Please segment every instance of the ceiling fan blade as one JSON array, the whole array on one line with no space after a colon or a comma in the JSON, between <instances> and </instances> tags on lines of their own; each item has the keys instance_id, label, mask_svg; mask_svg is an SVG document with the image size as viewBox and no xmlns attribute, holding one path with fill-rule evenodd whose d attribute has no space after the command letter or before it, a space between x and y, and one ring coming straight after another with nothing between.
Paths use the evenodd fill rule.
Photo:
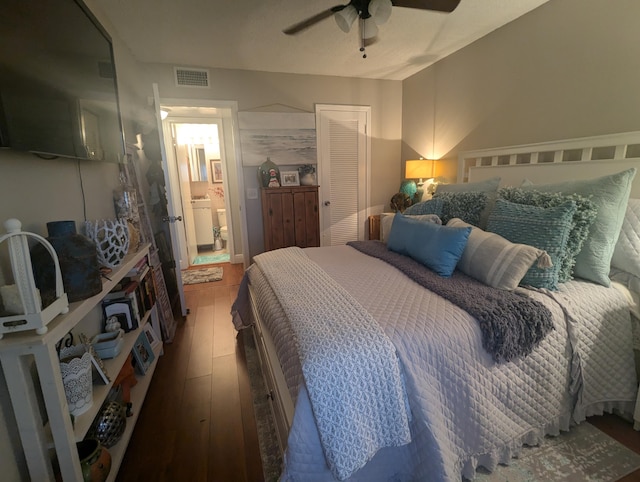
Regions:
<instances>
[{"instance_id":1,"label":"ceiling fan blade","mask_svg":"<svg viewBox=\"0 0 640 482\"><path fill-rule=\"evenodd\" d=\"M344 9L348 5L336 5L336 6L321 12L298 23L282 31L288 35L293 35L298 33L303 30L304 30L321 21Z\"/></svg>"},{"instance_id":2,"label":"ceiling fan blade","mask_svg":"<svg viewBox=\"0 0 640 482\"><path fill-rule=\"evenodd\" d=\"M461 0L392 0L392 5L402 7L418 9L440 11L450 13L457 7Z\"/></svg>"}]
</instances>

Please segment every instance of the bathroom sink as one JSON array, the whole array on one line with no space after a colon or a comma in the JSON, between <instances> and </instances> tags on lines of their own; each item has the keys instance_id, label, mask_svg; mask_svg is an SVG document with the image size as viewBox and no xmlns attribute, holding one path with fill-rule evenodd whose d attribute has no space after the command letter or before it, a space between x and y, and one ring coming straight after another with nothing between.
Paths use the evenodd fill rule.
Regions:
<instances>
[{"instance_id":1,"label":"bathroom sink","mask_svg":"<svg viewBox=\"0 0 640 482\"><path fill-rule=\"evenodd\" d=\"M211 208L211 200L208 198L199 198L195 199L192 199L191 202L193 207L196 208Z\"/></svg>"}]
</instances>

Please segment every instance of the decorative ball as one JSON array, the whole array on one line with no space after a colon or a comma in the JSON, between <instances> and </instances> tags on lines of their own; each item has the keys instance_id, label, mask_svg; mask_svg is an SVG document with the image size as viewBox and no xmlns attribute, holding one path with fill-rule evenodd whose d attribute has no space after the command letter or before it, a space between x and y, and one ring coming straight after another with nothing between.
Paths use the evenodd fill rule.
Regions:
<instances>
[{"instance_id":1,"label":"decorative ball","mask_svg":"<svg viewBox=\"0 0 640 482\"><path fill-rule=\"evenodd\" d=\"M95 420L89 435L97 440L105 447L110 448L118 442L124 432L126 425L126 408L122 403L115 401L111 401L104 405Z\"/></svg>"}]
</instances>

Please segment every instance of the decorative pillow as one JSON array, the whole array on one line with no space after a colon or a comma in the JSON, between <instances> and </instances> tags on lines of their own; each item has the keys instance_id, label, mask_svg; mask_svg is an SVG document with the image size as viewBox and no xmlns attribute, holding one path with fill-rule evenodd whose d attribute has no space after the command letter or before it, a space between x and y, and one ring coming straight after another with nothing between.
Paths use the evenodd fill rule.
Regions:
<instances>
[{"instance_id":1,"label":"decorative pillow","mask_svg":"<svg viewBox=\"0 0 640 482\"><path fill-rule=\"evenodd\" d=\"M469 183L451 184L438 184L436 191L436 193L451 192L467 192L471 191L488 192L496 192L498 188L501 179L499 176L483 181Z\"/></svg>"},{"instance_id":2,"label":"decorative pillow","mask_svg":"<svg viewBox=\"0 0 640 482\"><path fill-rule=\"evenodd\" d=\"M404 212L405 215L415 215L434 214L441 217L444 202L440 199L432 199L427 201L426 201L415 204L407 208Z\"/></svg>"},{"instance_id":3,"label":"decorative pillow","mask_svg":"<svg viewBox=\"0 0 640 482\"><path fill-rule=\"evenodd\" d=\"M632 274L637 277L640 277L640 199L629 199L618 240L615 246L611 262L611 266L618 269Z\"/></svg>"},{"instance_id":4,"label":"decorative pillow","mask_svg":"<svg viewBox=\"0 0 640 482\"><path fill-rule=\"evenodd\" d=\"M457 269L470 276L492 287L504 290L513 290L518 287L522 279L535 262L539 268L550 267L551 260L547 253L542 250L529 245L512 243L498 234L486 232L479 228L473 226L465 249L457 265ZM457 227L472 227L456 217L448 222L446 226Z\"/></svg>"},{"instance_id":5,"label":"decorative pillow","mask_svg":"<svg viewBox=\"0 0 640 482\"><path fill-rule=\"evenodd\" d=\"M441 276L450 278L465 248L471 228L466 227L462 228L442 226L434 223L422 222L403 215L394 217L391 231L388 240L387 246L389 250L408 256L428 267Z\"/></svg>"},{"instance_id":6,"label":"decorative pillow","mask_svg":"<svg viewBox=\"0 0 640 482\"><path fill-rule=\"evenodd\" d=\"M382 213L380 216L380 241L381 241L386 243L392 226L393 220L396 214L397 213ZM440 219L437 215L433 214L415 215L408 215L404 214L405 215L422 222L430 222L441 225L442 223Z\"/></svg>"},{"instance_id":7,"label":"decorative pillow","mask_svg":"<svg viewBox=\"0 0 640 482\"><path fill-rule=\"evenodd\" d=\"M565 252L568 237L572 224L572 219L576 209L575 202L569 201L555 207L547 208L518 204L501 199L497 199L495 208L489 217L487 230L500 235L512 242L526 244L546 251L551 258L552 268L545 268L531 267L519 284L554 290L557 288L560 261Z\"/></svg>"},{"instance_id":8,"label":"decorative pillow","mask_svg":"<svg viewBox=\"0 0 640 482\"><path fill-rule=\"evenodd\" d=\"M495 204L496 195L501 179L500 177L494 177L484 181L456 184L437 184L436 193L454 192L458 193L465 192L483 192L487 194L485 204L483 209L481 209L479 220L478 222L473 222L468 220L463 217L462 219L485 230L488 217ZM454 215L449 218L458 217ZM442 221L446 223L448 221Z\"/></svg>"},{"instance_id":9,"label":"decorative pillow","mask_svg":"<svg viewBox=\"0 0 640 482\"><path fill-rule=\"evenodd\" d=\"M576 193L593 201L597 210L597 216L590 228L589 235L576 259L574 271L575 276L590 280L605 286L610 286L610 281L608 275L612 256L620 231L623 220L632 182L636 172L635 167L612 175L589 180L569 181L563 183L543 185L522 186L521 189L534 189L544 192Z\"/></svg>"},{"instance_id":10,"label":"decorative pillow","mask_svg":"<svg viewBox=\"0 0 640 482\"><path fill-rule=\"evenodd\" d=\"M478 191L472 191L470 192L444 192L440 193L436 192L433 199L439 199L443 201L443 205L441 217L443 223L447 224L450 219L459 218L466 222L475 226L479 226L480 222L481 214L487 205L487 193Z\"/></svg>"},{"instance_id":11,"label":"decorative pillow","mask_svg":"<svg viewBox=\"0 0 640 482\"><path fill-rule=\"evenodd\" d=\"M565 254L560 261L559 276L558 282L562 283L571 280L576 258L582 248L585 241L588 236L590 227L596 218L597 210L594 203L590 200L577 194L545 193L535 190L523 190L518 188L506 187L498 190L498 198L520 204L532 205L545 208L557 206L568 201L574 201L576 205L576 210L573 217L571 230L569 235Z\"/></svg>"}]
</instances>

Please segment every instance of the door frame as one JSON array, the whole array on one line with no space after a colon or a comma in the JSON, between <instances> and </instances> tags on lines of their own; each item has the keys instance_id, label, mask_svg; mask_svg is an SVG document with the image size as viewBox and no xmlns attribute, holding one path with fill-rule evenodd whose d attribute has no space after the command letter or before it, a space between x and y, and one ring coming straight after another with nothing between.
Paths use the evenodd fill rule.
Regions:
<instances>
[{"instance_id":1,"label":"door frame","mask_svg":"<svg viewBox=\"0 0 640 482\"><path fill-rule=\"evenodd\" d=\"M358 221L358 239L362 240L366 239L366 222L370 213L371 193L371 106L359 105L329 104L323 104L317 103L315 106L317 145L321 145L320 139L321 135L321 118L322 112L327 112L331 111L364 113L366 118L365 123L365 153L364 166L359 166L359 170L365 169L364 177L365 181L363 187L364 193L360 192L358 196L363 195L365 206L358 206ZM330 186L324 187L320 184L319 191L320 222L321 246L324 245L324 237L322 234L327 227L325 225L327 222L325 210L323 208ZM323 168L321 148L317 149L317 177L318 181L322 178ZM359 215L364 210L362 217Z\"/></svg>"},{"instance_id":2,"label":"door frame","mask_svg":"<svg viewBox=\"0 0 640 482\"><path fill-rule=\"evenodd\" d=\"M215 108L227 111L222 117L224 125L224 118L228 115L231 128L231 136L226 130L226 125L223 130L225 138L231 137L234 141L233 146L235 157L235 166L230 164L228 155L225 156L225 169L222 174L225 178L225 185L234 187L239 194L238 202L242 251L240 255L235 254L235 248L231 251L234 255L230 262L242 262L245 268L249 266L249 244L247 236L247 226L245 200L245 192L242 165L242 153L239 141L240 137L238 125L238 105L236 101L219 101L207 99L190 99L164 98L160 97L160 105L169 109L178 107L197 108ZM227 222L232 222L233 216L229 198L225 195L225 205L228 213ZM189 114L188 118L198 118L204 122L212 117L208 114ZM232 169L236 171L235 182L227 177L227 172ZM227 149L225 139L221 139L221 150L224 143L225 152ZM176 122L178 115L171 119ZM231 224L233 231L236 228Z\"/></svg>"}]
</instances>

